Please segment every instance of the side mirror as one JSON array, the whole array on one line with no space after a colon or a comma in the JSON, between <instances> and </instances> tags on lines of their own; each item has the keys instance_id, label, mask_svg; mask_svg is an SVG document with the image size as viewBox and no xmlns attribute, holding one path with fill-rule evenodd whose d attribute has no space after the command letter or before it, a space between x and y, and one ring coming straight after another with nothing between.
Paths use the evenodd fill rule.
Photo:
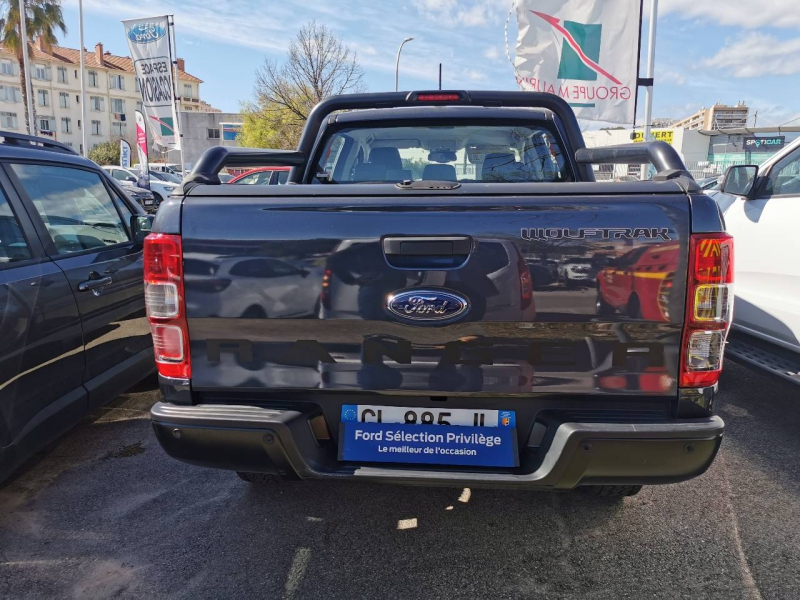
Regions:
<instances>
[{"instance_id":1,"label":"side mirror","mask_svg":"<svg viewBox=\"0 0 800 600\"><path fill-rule=\"evenodd\" d=\"M720 189L721 192L728 194L747 197L753 189L758 173L758 167L754 165L740 165L729 167L726 171Z\"/></svg>"},{"instance_id":2,"label":"side mirror","mask_svg":"<svg viewBox=\"0 0 800 600\"><path fill-rule=\"evenodd\" d=\"M135 183L137 182L137 178L131 175L128 175L125 179L125 181Z\"/></svg>"},{"instance_id":3,"label":"side mirror","mask_svg":"<svg viewBox=\"0 0 800 600\"><path fill-rule=\"evenodd\" d=\"M151 233L153 223L155 216L153 215L132 215L130 223L134 241L137 244L143 244L145 237Z\"/></svg>"}]
</instances>

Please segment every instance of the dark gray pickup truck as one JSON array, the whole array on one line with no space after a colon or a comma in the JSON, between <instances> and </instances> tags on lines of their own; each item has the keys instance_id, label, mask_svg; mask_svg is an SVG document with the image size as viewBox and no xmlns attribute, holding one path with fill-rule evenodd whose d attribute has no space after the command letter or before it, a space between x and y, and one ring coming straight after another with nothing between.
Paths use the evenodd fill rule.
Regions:
<instances>
[{"instance_id":1,"label":"dark gray pickup truck","mask_svg":"<svg viewBox=\"0 0 800 600\"><path fill-rule=\"evenodd\" d=\"M183 196L165 201L145 242L145 288L163 398L151 411L156 435L167 454L191 464L234 470L247 482L323 479L412 484L567 489L580 487L601 495L632 495L644 484L676 483L704 473L715 457L725 426L712 412L730 320L733 246L714 201L702 194L671 147L660 142L587 150L571 108L556 96L535 93L438 91L341 96L324 101L311 112L297 152L215 147L206 153L183 183ZM293 166L286 186L221 186L217 173L225 166ZM658 171L651 182L595 183L591 164L647 162Z\"/></svg>"}]
</instances>

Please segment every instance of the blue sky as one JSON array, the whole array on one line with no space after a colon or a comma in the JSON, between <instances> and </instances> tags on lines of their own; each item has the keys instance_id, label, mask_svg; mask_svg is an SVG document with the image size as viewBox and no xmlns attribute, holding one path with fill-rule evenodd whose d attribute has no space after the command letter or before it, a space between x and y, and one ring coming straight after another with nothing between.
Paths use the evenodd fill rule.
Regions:
<instances>
[{"instance_id":1,"label":"blue sky","mask_svg":"<svg viewBox=\"0 0 800 600\"><path fill-rule=\"evenodd\" d=\"M400 76L400 89L435 89L439 62L443 63L445 89L516 89L513 70L506 57L504 28L512 0L371 0L367 2L356 0L137 0L84 0L86 48L100 42L114 54L128 54L120 19L170 13L175 15L178 53L186 59L186 70L202 79L201 97L224 111L237 111L241 101L252 99L254 72L266 56L281 60L292 37L303 23L313 18L326 24L357 52L366 74L365 82L369 91L393 91L395 56L400 41L408 35L417 38L404 48ZM800 13L794 0L660 0L658 25L654 117L680 117L717 101L730 104L744 99L758 113L759 125L780 124L800 116ZM77 0L62 0L69 31L62 45L78 48ZM512 58L517 29L512 15L509 33Z\"/></svg>"}]
</instances>

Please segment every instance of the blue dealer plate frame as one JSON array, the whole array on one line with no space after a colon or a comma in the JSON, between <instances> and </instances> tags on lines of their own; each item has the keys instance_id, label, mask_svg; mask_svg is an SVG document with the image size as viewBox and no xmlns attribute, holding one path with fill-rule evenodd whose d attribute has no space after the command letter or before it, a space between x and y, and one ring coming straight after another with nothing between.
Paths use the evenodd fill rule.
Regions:
<instances>
[{"instance_id":1,"label":"blue dealer plate frame","mask_svg":"<svg viewBox=\"0 0 800 600\"><path fill-rule=\"evenodd\" d=\"M519 467L516 427L476 427L364 422L345 421L340 424L338 460L348 461L491 467Z\"/></svg>"}]
</instances>

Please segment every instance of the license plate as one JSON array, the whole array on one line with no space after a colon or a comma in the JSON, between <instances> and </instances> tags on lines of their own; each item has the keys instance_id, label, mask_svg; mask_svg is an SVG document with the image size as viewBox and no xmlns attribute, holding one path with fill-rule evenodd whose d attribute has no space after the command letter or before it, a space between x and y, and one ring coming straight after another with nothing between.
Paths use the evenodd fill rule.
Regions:
<instances>
[{"instance_id":1,"label":"license plate","mask_svg":"<svg viewBox=\"0 0 800 600\"><path fill-rule=\"evenodd\" d=\"M148 199L144 200L144 205L151 205L153 204L153 200L146 200Z\"/></svg>"},{"instance_id":2,"label":"license plate","mask_svg":"<svg viewBox=\"0 0 800 600\"><path fill-rule=\"evenodd\" d=\"M365 462L413 463L476 466L513 467L519 464L514 411L377 406L367 405L343 405L339 439L339 460Z\"/></svg>"},{"instance_id":3,"label":"license plate","mask_svg":"<svg viewBox=\"0 0 800 600\"><path fill-rule=\"evenodd\" d=\"M342 405L342 422L351 422L401 423L405 424L466 426L473 427L515 427L515 413L511 411L467 409L416 407L402 407L367 405Z\"/></svg>"}]
</instances>

